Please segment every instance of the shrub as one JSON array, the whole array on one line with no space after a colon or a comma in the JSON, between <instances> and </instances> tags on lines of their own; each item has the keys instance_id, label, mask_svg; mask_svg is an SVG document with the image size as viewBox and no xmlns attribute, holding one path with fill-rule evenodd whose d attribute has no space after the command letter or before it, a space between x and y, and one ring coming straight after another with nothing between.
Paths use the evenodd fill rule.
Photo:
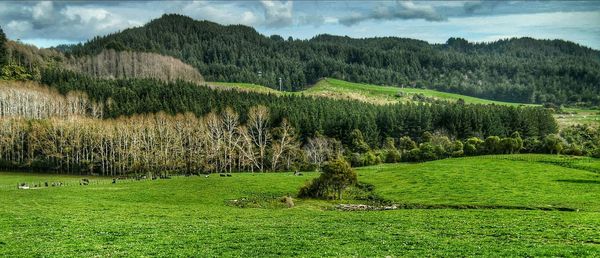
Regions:
<instances>
[{"instance_id":1,"label":"shrub","mask_svg":"<svg viewBox=\"0 0 600 258\"><path fill-rule=\"evenodd\" d=\"M484 143L485 147L485 150L487 154L493 154L500 153L501 149L500 141L501 141L499 137L497 136L490 136L488 137L487 137Z\"/></svg>"},{"instance_id":2,"label":"shrub","mask_svg":"<svg viewBox=\"0 0 600 258\"><path fill-rule=\"evenodd\" d=\"M420 144L419 148L420 150L420 154L418 158L419 161L426 161L433 160L437 159L436 147L430 143L428 142Z\"/></svg>"},{"instance_id":3,"label":"shrub","mask_svg":"<svg viewBox=\"0 0 600 258\"><path fill-rule=\"evenodd\" d=\"M362 155L359 153L351 153L349 158L352 167L358 167L363 166L364 163L363 162Z\"/></svg>"},{"instance_id":4,"label":"shrub","mask_svg":"<svg viewBox=\"0 0 600 258\"><path fill-rule=\"evenodd\" d=\"M563 153L569 155L582 156L584 153L583 148L582 150L581 146L575 144L571 144L570 146L563 151Z\"/></svg>"},{"instance_id":5,"label":"shrub","mask_svg":"<svg viewBox=\"0 0 600 258\"><path fill-rule=\"evenodd\" d=\"M598 147L591 152L591 156L595 158L600 158L600 147Z\"/></svg>"},{"instance_id":6,"label":"shrub","mask_svg":"<svg viewBox=\"0 0 600 258\"><path fill-rule=\"evenodd\" d=\"M382 163L381 162L381 158L378 157L374 152L370 151L368 151L368 152L362 155L362 158L364 166L374 165Z\"/></svg>"},{"instance_id":7,"label":"shrub","mask_svg":"<svg viewBox=\"0 0 600 258\"><path fill-rule=\"evenodd\" d=\"M544 139L544 146L546 150L547 151L551 154L555 153L557 154L561 153L564 148L564 141L559 135L555 134L548 134Z\"/></svg>"},{"instance_id":8,"label":"shrub","mask_svg":"<svg viewBox=\"0 0 600 258\"><path fill-rule=\"evenodd\" d=\"M407 136L403 136L405 137L401 137L399 140L398 146L400 150L404 152L412 150L416 148L417 148L417 146L415 142L409 137Z\"/></svg>"},{"instance_id":9,"label":"shrub","mask_svg":"<svg viewBox=\"0 0 600 258\"><path fill-rule=\"evenodd\" d=\"M388 150L386 154L385 162L388 163L395 163L400 161L401 159L401 155L399 151L395 149L391 150Z\"/></svg>"},{"instance_id":10,"label":"shrub","mask_svg":"<svg viewBox=\"0 0 600 258\"><path fill-rule=\"evenodd\" d=\"M411 162L415 162L420 160L421 151L419 148L415 148L411 150L402 155L402 160L404 161Z\"/></svg>"},{"instance_id":11,"label":"shrub","mask_svg":"<svg viewBox=\"0 0 600 258\"><path fill-rule=\"evenodd\" d=\"M335 199L343 199L343 192L347 187L357 183L357 175L347 162L341 158L327 162L323 168L323 172L320 177L313 180L311 182L300 189L299 196L304 198L308 197L315 198L327 198L332 197Z\"/></svg>"},{"instance_id":12,"label":"shrub","mask_svg":"<svg viewBox=\"0 0 600 258\"><path fill-rule=\"evenodd\" d=\"M483 152L481 149L484 142L480 139L476 137L472 137L468 139L467 139L464 149L465 154L470 155L475 155L479 154Z\"/></svg>"}]
</instances>

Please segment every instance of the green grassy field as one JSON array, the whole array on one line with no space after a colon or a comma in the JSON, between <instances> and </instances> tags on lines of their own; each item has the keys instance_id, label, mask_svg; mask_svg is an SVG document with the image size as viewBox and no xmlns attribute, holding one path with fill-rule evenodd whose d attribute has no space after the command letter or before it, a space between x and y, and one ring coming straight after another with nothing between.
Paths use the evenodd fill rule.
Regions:
<instances>
[{"instance_id":1,"label":"green grassy field","mask_svg":"<svg viewBox=\"0 0 600 258\"><path fill-rule=\"evenodd\" d=\"M0 207L0 256L202 256L426 256L594 256L600 252L600 173L572 168L570 164L598 164L597 160L575 160L548 155L502 155L443 160L416 164L391 164L357 169L361 182L373 185L373 194L405 208L391 211L342 211L334 209L336 201L295 200L295 207L288 208L278 200L287 193L294 195L303 184L318 173L309 173L299 178L288 173L258 174L235 174L231 177L176 177L170 180L120 182L112 185L109 179L92 179L92 185L85 187L74 183L68 186L30 190L16 190L16 183L24 181L64 180L75 183L79 177L59 177L50 175L11 173L0 173ZM544 210L539 208L566 208L579 211ZM364 203L359 200L345 200L341 203Z\"/></svg>"},{"instance_id":2,"label":"green grassy field","mask_svg":"<svg viewBox=\"0 0 600 258\"><path fill-rule=\"evenodd\" d=\"M575 108L566 108L563 110L572 114L560 114L554 115L559 125L564 126L579 124L589 124L596 125L600 126L600 110L595 110Z\"/></svg>"},{"instance_id":3,"label":"green grassy field","mask_svg":"<svg viewBox=\"0 0 600 258\"><path fill-rule=\"evenodd\" d=\"M264 93L281 94L281 92L277 90L272 89L268 87L260 85L248 83L240 83L218 82L207 82L207 86L208 85L215 88L232 89L244 91L251 91L255 92Z\"/></svg>"},{"instance_id":4,"label":"green grassy field","mask_svg":"<svg viewBox=\"0 0 600 258\"><path fill-rule=\"evenodd\" d=\"M312 87L305 90L305 94L310 94L324 96L331 96L335 97L352 96L357 99L374 102L386 102L411 101L414 94L422 94L427 97L444 100L455 101L462 98L466 103L475 104L487 104L510 105L518 106L523 104L489 100L457 94L449 93L426 89L410 88L402 88L367 84L355 83L329 78L325 78ZM396 96L400 91L406 95L400 97Z\"/></svg>"}]
</instances>

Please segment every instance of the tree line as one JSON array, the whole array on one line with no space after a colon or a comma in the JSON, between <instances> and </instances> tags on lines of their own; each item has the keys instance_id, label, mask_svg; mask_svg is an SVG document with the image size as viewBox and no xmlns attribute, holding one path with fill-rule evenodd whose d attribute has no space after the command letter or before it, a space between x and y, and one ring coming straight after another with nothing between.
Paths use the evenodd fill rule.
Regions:
<instances>
[{"instance_id":1,"label":"tree line","mask_svg":"<svg viewBox=\"0 0 600 258\"><path fill-rule=\"evenodd\" d=\"M251 107L261 105L270 108L270 121L277 124L285 118L296 128L303 141L319 132L325 136L337 139L347 144L351 141L349 136L354 129L360 129L364 134L365 139L372 147L381 144L386 137L408 136L419 139L425 131L440 131L453 138L464 139L472 136L483 137L494 135L504 137L516 131L521 132L524 137L542 136L557 132L557 124L548 109L533 107L514 107L495 105L466 105L460 102L450 103L444 101L428 103L401 103L389 105L378 105L348 100L340 100L297 95L278 95L249 92L223 91L182 81L170 82L148 79L128 79L108 80L93 78L73 72L54 70L45 70L42 80L44 84L56 89L63 95L75 90L87 94L92 102L103 105L103 118L114 118L139 114L164 112L171 115L190 112L200 117L214 111L221 111L229 107L239 114L241 123L247 122L247 115Z\"/></svg>"},{"instance_id":2,"label":"tree line","mask_svg":"<svg viewBox=\"0 0 600 258\"><path fill-rule=\"evenodd\" d=\"M250 108L246 124L239 124L239 115L229 108L219 113L210 113L201 118L189 113L172 116L163 113L142 115L104 120L80 117L72 118L29 119L16 117L0 118L0 158L3 168L14 169L30 169L71 173L108 175L113 176L139 174L150 172L165 174L174 173L181 174L242 171L266 171L291 170L303 156L295 129L284 119L277 127L270 127L268 109L262 105Z\"/></svg>"},{"instance_id":3,"label":"tree line","mask_svg":"<svg viewBox=\"0 0 600 258\"><path fill-rule=\"evenodd\" d=\"M55 89L41 86L33 82L5 81L0 81L0 117L20 117L36 119L41 119L55 117L63 117L80 116L98 118L103 117L103 105L98 104L90 101L86 94L78 91L70 91L65 95L61 94Z\"/></svg>"},{"instance_id":4,"label":"tree line","mask_svg":"<svg viewBox=\"0 0 600 258\"><path fill-rule=\"evenodd\" d=\"M460 38L451 38L444 44L431 44L418 40L390 37L358 39L327 35L319 35L309 40L285 39L277 35L266 37L256 32L253 28L239 25L224 26L206 21L196 21L188 17L179 15L166 15L143 26L129 29L102 37L96 37L83 44L58 47L65 53L76 56L95 55L107 49L153 52L176 57L196 68L210 81L247 82L278 88L278 82L281 77L285 90L300 90L324 77L331 77L348 81L404 87L428 88L497 100L525 103L552 103L590 106L600 104L600 52L573 43L560 40L537 40L529 38L516 38L487 43L472 43Z\"/></svg>"},{"instance_id":5,"label":"tree line","mask_svg":"<svg viewBox=\"0 0 600 258\"><path fill-rule=\"evenodd\" d=\"M355 128L350 135L350 143L346 144L337 139L325 136L319 133L302 141L298 132L286 118L275 124L270 119L271 110L260 104L249 109L246 122L241 124L240 115L231 108L211 112L202 117L198 117L191 113L172 115L163 113L138 115L113 119L99 119L80 117L33 119L18 117L0 117L0 168L14 170L53 171L61 173L113 176L144 175L148 173L167 175L173 174L226 173L245 171L252 172L313 170L328 166L328 162L341 159L347 160L354 166L364 166L385 163L426 161L452 157L526 152L543 153L563 153L577 155L600 155L600 133L594 129L586 128L579 134L572 133L567 135L549 134L543 137L522 138L518 131L506 137L490 136L484 139L477 137L453 140L444 134L426 132L416 140L409 136L387 137L383 144L374 146L366 142L361 130ZM576 139L576 135L594 137L591 142ZM326 191L317 182L311 192Z\"/></svg>"}]
</instances>

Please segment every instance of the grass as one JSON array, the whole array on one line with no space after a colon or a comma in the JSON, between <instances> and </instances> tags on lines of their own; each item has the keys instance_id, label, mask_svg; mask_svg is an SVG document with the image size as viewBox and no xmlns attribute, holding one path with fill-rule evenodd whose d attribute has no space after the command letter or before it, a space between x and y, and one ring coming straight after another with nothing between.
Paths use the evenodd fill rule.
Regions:
<instances>
[{"instance_id":1,"label":"grass","mask_svg":"<svg viewBox=\"0 0 600 258\"><path fill-rule=\"evenodd\" d=\"M394 102L403 101L401 102L411 101L414 94L421 94L427 97L444 100L455 101L462 98L466 103L473 104L492 104L518 106L524 104L489 100L457 94L449 93L426 89L410 88L403 88L357 83L353 83L330 78L325 78L312 87L305 90L304 93L325 96L331 96L336 97L353 96L357 99L373 102ZM404 93L403 97L396 96L400 92Z\"/></svg>"},{"instance_id":2,"label":"grass","mask_svg":"<svg viewBox=\"0 0 600 258\"><path fill-rule=\"evenodd\" d=\"M326 97L344 99L350 99L368 102L378 104L385 104L412 101L413 95L420 94L432 98L451 101L456 101L462 98L466 103L473 104L492 104L517 106L530 104L514 103L490 100L473 97L457 94L426 89L410 88L402 88L359 83L354 83L331 78L324 78L311 87L299 92L293 93L321 97ZM240 83L208 82L209 85L231 89L248 90L264 93L280 93L279 91L263 86L254 84ZM397 96L398 92L406 93L401 97Z\"/></svg>"},{"instance_id":3,"label":"grass","mask_svg":"<svg viewBox=\"0 0 600 258\"><path fill-rule=\"evenodd\" d=\"M462 99L469 104L490 104L514 106L540 106L535 104L527 104L496 101L427 89L409 88L402 88L349 82L330 78L324 78L313 86L302 91L285 94L296 94L312 96L354 100L383 105L401 102L408 102L412 101L414 95L421 94L426 97L453 102ZM563 110L573 114L558 114L554 115L560 127L566 127L572 125L579 124L600 125L600 110L595 110L575 108L566 108ZM225 89L236 89L246 91L253 91L261 93L284 94L276 90L264 86L244 83L234 83L210 82L208 84L214 87L221 87ZM403 96L397 96L399 92L405 93Z\"/></svg>"},{"instance_id":4,"label":"grass","mask_svg":"<svg viewBox=\"0 0 600 258\"><path fill-rule=\"evenodd\" d=\"M518 155L514 158L507 156L492 156L449 159L425 163L384 165L361 169L361 181L376 185L376 193L384 198L401 204L433 206L494 208L499 207L521 209L561 209L600 212L600 175L591 171L580 170L558 165L561 159L546 155L537 155L533 157L529 155ZM537 159L542 156L547 159ZM593 164L600 162L596 159Z\"/></svg>"},{"instance_id":5,"label":"grass","mask_svg":"<svg viewBox=\"0 0 600 258\"><path fill-rule=\"evenodd\" d=\"M391 164L358 169L359 180L374 185L374 194L399 204L418 204L432 209L404 209L388 211L345 212L331 209L337 202L295 199L296 207L287 208L277 200L288 193L295 194L304 183L318 174L309 172L302 177L293 176L289 173L258 174L235 174L231 178L178 177L168 180L122 182L110 185L110 179L92 179L96 183L86 187L77 185L33 190L16 190L16 183L26 180L33 181L51 179L76 180L80 177L61 177L12 173L0 173L0 185L9 185L0 190L0 256L169 256L308 256L585 256L594 256L600 251L600 178L598 173L546 163L561 158L549 155L516 155L514 160L501 156L494 156L452 159L416 164ZM501 208L501 205L515 207L566 207L579 209L579 212L529 210ZM232 200L254 200L253 208L239 208ZM471 209L456 209L461 205Z\"/></svg>"},{"instance_id":6,"label":"grass","mask_svg":"<svg viewBox=\"0 0 600 258\"><path fill-rule=\"evenodd\" d=\"M281 94L281 92L277 90L272 89L268 87L260 85L248 83L241 83L219 82L207 82L207 86L208 85L215 88L230 89L232 89L244 91L250 91L268 94L266 93L277 94Z\"/></svg>"},{"instance_id":7,"label":"grass","mask_svg":"<svg viewBox=\"0 0 600 258\"><path fill-rule=\"evenodd\" d=\"M559 114L555 115L556 120L560 126L568 126L578 124L587 124L600 126L600 110L595 110L576 108L564 108L564 112L572 113L570 114Z\"/></svg>"},{"instance_id":8,"label":"grass","mask_svg":"<svg viewBox=\"0 0 600 258\"><path fill-rule=\"evenodd\" d=\"M346 99L351 99L373 103L380 104L385 104L394 103L400 100L394 96L398 93L399 88L366 84L353 83L329 78L326 78L321 80L313 86L303 91L303 94L322 97L326 97Z\"/></svg>"}]
</instances>

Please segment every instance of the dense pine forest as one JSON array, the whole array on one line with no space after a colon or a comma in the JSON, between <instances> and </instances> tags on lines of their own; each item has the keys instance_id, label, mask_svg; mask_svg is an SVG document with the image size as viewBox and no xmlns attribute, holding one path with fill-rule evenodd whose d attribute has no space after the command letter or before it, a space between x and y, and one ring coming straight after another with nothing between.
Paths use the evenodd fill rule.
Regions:
<instances>
[{"instance_id":1,"label":"dense pine forest","mask_svg":"<svg viewBox=\"0 0 600 258\"><path fill-rule=\"evenodd\" d=\"M281 76L284 90L297 90L305 88L323 77L331 77L350 81L386 85L428 88L497 100L525 103L547 103L592 106L600 104L600 52L573 43L560 40L539 40L528 38L516 38L487 43L471 43L459 38L451 38L444 44L429 44L424 41L395 37L359 39L327 35L317 36L309 40L285 39L276 35L268 37L259 34L252 28L240 25L224 26L206 21L196 21L188 17L179 15L165 15L141 27L129 29L103 37L97 37L81 45L58 47L63 51L74 56L95 55L107 49L153 52L176 57L197 68L208 81L251 82L277 88Z\"/></svg>"}]
</instances>

